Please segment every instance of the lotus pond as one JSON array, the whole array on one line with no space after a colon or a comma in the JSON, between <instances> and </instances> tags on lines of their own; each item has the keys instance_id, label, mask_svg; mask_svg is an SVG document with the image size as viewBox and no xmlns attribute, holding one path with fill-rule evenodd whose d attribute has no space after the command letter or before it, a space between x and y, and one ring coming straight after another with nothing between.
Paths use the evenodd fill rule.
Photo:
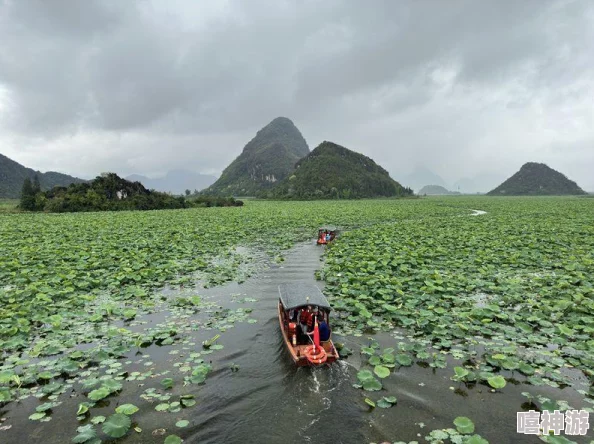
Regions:
<instances>
[{"instance_id":1,"label":"lotus pond","mask_svg":"<svg viewBox=\"0 0 594 444\"><path fill-rule=\"evenodd\" d=\"M245 435L228 431L250 421L243 416L262 408L257 391L238 398L239 410L221 398L284 374L282 382L262 389L268 399L281 394L272 390L301 390L292 377L297 371L285 362L275 317L275 286L285 280L319 278L334 308L334 339L343 345L344 364L328 372L300 370L299 381L316 382L317 395L291 394L303 401L303 420L313 415L308 408L328 398L333 407L319 409L349 419L356 441L502 442L538 442L538 438L515 434L515 410L593 409L594 397L594 203L593 199L452 197L427 199L332 202L249 202L243 208L213 208L167 211L57 215L0 213L0 442L181 442L221 442L245 442ZM309 245L319 225L332 224L342 228L342 235L326 250ZM260 355L270 344L257 339L264 333L274 344L270 367L264 373L243 354L246 348ZM415 395L440 406L441 418L410 410ZM502 417L481 418L473 398ZM540 438L549 442L590 442L590 438L567 436L563 438ZM489 423L502 421L507 409L503 433L488 428ZM224 421L213 412L223 405L227 413ZM295 245L303 245L293 257Z\"/></svg>"}]
</instances>

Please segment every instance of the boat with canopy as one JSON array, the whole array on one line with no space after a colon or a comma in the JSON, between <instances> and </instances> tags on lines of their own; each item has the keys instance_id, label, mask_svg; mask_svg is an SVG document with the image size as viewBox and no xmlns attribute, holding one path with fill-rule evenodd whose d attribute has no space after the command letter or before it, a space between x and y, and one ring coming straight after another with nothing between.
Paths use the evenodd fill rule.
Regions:
<instances>
[{"instance_id":1,"label":"boat with canopy","mask_svg":"<svg viewBox=\"0 0 594 444\"><path fill-rule=\"evenodd\" d=\"M278 314L280 327L285 344L293 360L298 366L319 365L332 363L338 359L339 355L331 339L331 334L329 317L331 310L330 305L326 298L316 285L302 282L288 283L279 285L279 293Z\"/></svg>"},{"instance_id":2,"label":"boat with canopy","mask_svg":"<svg viewBox=\"0 0 594 444\"><path fill-rule=\"evenodd\" d=\"M318 232L317 245L323 245L328 244L334 240L336 236L338 231L336 227L332 226L324 226L319 228Z\"/></svg>"}]
</instances>

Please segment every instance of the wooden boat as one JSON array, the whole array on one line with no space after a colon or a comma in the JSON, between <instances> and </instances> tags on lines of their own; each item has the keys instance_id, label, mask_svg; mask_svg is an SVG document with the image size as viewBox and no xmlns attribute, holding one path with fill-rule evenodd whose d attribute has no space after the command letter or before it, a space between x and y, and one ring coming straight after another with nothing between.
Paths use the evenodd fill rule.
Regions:
<instances>
[{"instance_id":1,"label":"wooden boat","mask_svg":"<svg viewBox=\"0 0 594 444\"><path fill-rule=\"evenodd\" d=\"M319 229L318 232L317 244L320 245L324 245L329 243L333 241L337 235L337 231L336 227L330 226L324 226ZM325 239L327 234L329 234L330 235L329 240Z\"/></svg>"},{"instance_id":2,"label":"wooden boat","mask_svg":"<svg viewBox=\"0 0 594 444\"><path fill-rule=\"evenodd\" d=\"M302 310L307 310L308 306L319 309L316 318L321 323L324 319L330 326L329 319L331 308L326 298L315 284L297 283L283 284L279 286L279 294L278 313L280 327L285 344L294 362L299 366L315 366L332 363L338 359L339 355L331 339L331 334L326 341L319 341L319 345L315 345L316 333L310 336L302 333L297 318Z\"/></svg>"}]
</instances>

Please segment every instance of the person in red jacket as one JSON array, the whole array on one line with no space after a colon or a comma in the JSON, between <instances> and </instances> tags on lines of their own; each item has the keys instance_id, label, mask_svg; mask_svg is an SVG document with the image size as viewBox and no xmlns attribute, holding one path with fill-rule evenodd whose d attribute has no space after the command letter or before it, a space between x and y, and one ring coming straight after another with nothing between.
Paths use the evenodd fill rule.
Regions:
<instances>
[{"instance_id":1,"label":"person in red jacket","mask_svg":"<svg viewBox=\"0 0 594 444\"><path fill-rule=\"evenodd\" d=\"M317 306L315 306L311 311L310 309L309 314L307 318L307 323L306 321L304 332L310 339L311 340L312 339L312 335L314 331L314 328L316 320L319 322L320 315L319 310Z\"/></svg>"},{"instance_id":2,"label":"person in red jacket","mask_svg":"<svg viewBox=\"0 0 594 444\"><path fill-rule=\"evenodd\" d=\"M311 312L312 308L310 305L305 308L301 309L298 315L298 322L300 326L303 337L305 339L308 332L309 326L312 321L313 321Z\"/></svg>"}]
</instances>

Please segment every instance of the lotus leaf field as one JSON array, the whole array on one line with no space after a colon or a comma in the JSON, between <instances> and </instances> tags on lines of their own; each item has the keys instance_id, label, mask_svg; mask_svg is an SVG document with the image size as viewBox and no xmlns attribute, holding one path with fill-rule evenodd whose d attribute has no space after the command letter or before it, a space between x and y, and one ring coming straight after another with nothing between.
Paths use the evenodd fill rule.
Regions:
<instances>
[{"instance_id":1,"label":"lotus leaf field","mask_svg":"<svg viewBox=\"0 0 594 444\"><path fill-rule=\"evenodd\" d=\"M50 436L57 428L48 428L47 442L93 443L119 441L179 442L190 424L200 424L200 388L218 368L214 356L233 340L235 324L258 322L251 317L253 298L244 298L239 309L229 310L203 297L201 289L242 281L283 260L284 252L299 242L311 240L324 223L341 227L340 237L327 248L317 274L334 309L334 336L366 340L366 345L353 352L364 357L352 377L368 416L401 408L396 396L383 389L384 381L414 365L451 370L451 384L484 386L487 396L504 396L507 382L525 382L527 400L542 409L571 408L566 402L530 395L530 386L567 387L579 393L583 408L593 411L594 349L594 200L577 198L517 198L453 197L443 198L363 201L273 202L248 201L244 207L135 212L60 214L0 213L0 435L10 433L16 415L45 428L66 415L74 420L61 428L62 438ZM486 442L470 418L452 416L454 427L427 433L426 442ZM144 423L137 415L150 409L162 423ZM384 331L394 336L387 348L374 338ZM239 366L232 365L228 374L241 373ZM27 436L24 430L10 436Z\"/></svg>"}]
</instances>

